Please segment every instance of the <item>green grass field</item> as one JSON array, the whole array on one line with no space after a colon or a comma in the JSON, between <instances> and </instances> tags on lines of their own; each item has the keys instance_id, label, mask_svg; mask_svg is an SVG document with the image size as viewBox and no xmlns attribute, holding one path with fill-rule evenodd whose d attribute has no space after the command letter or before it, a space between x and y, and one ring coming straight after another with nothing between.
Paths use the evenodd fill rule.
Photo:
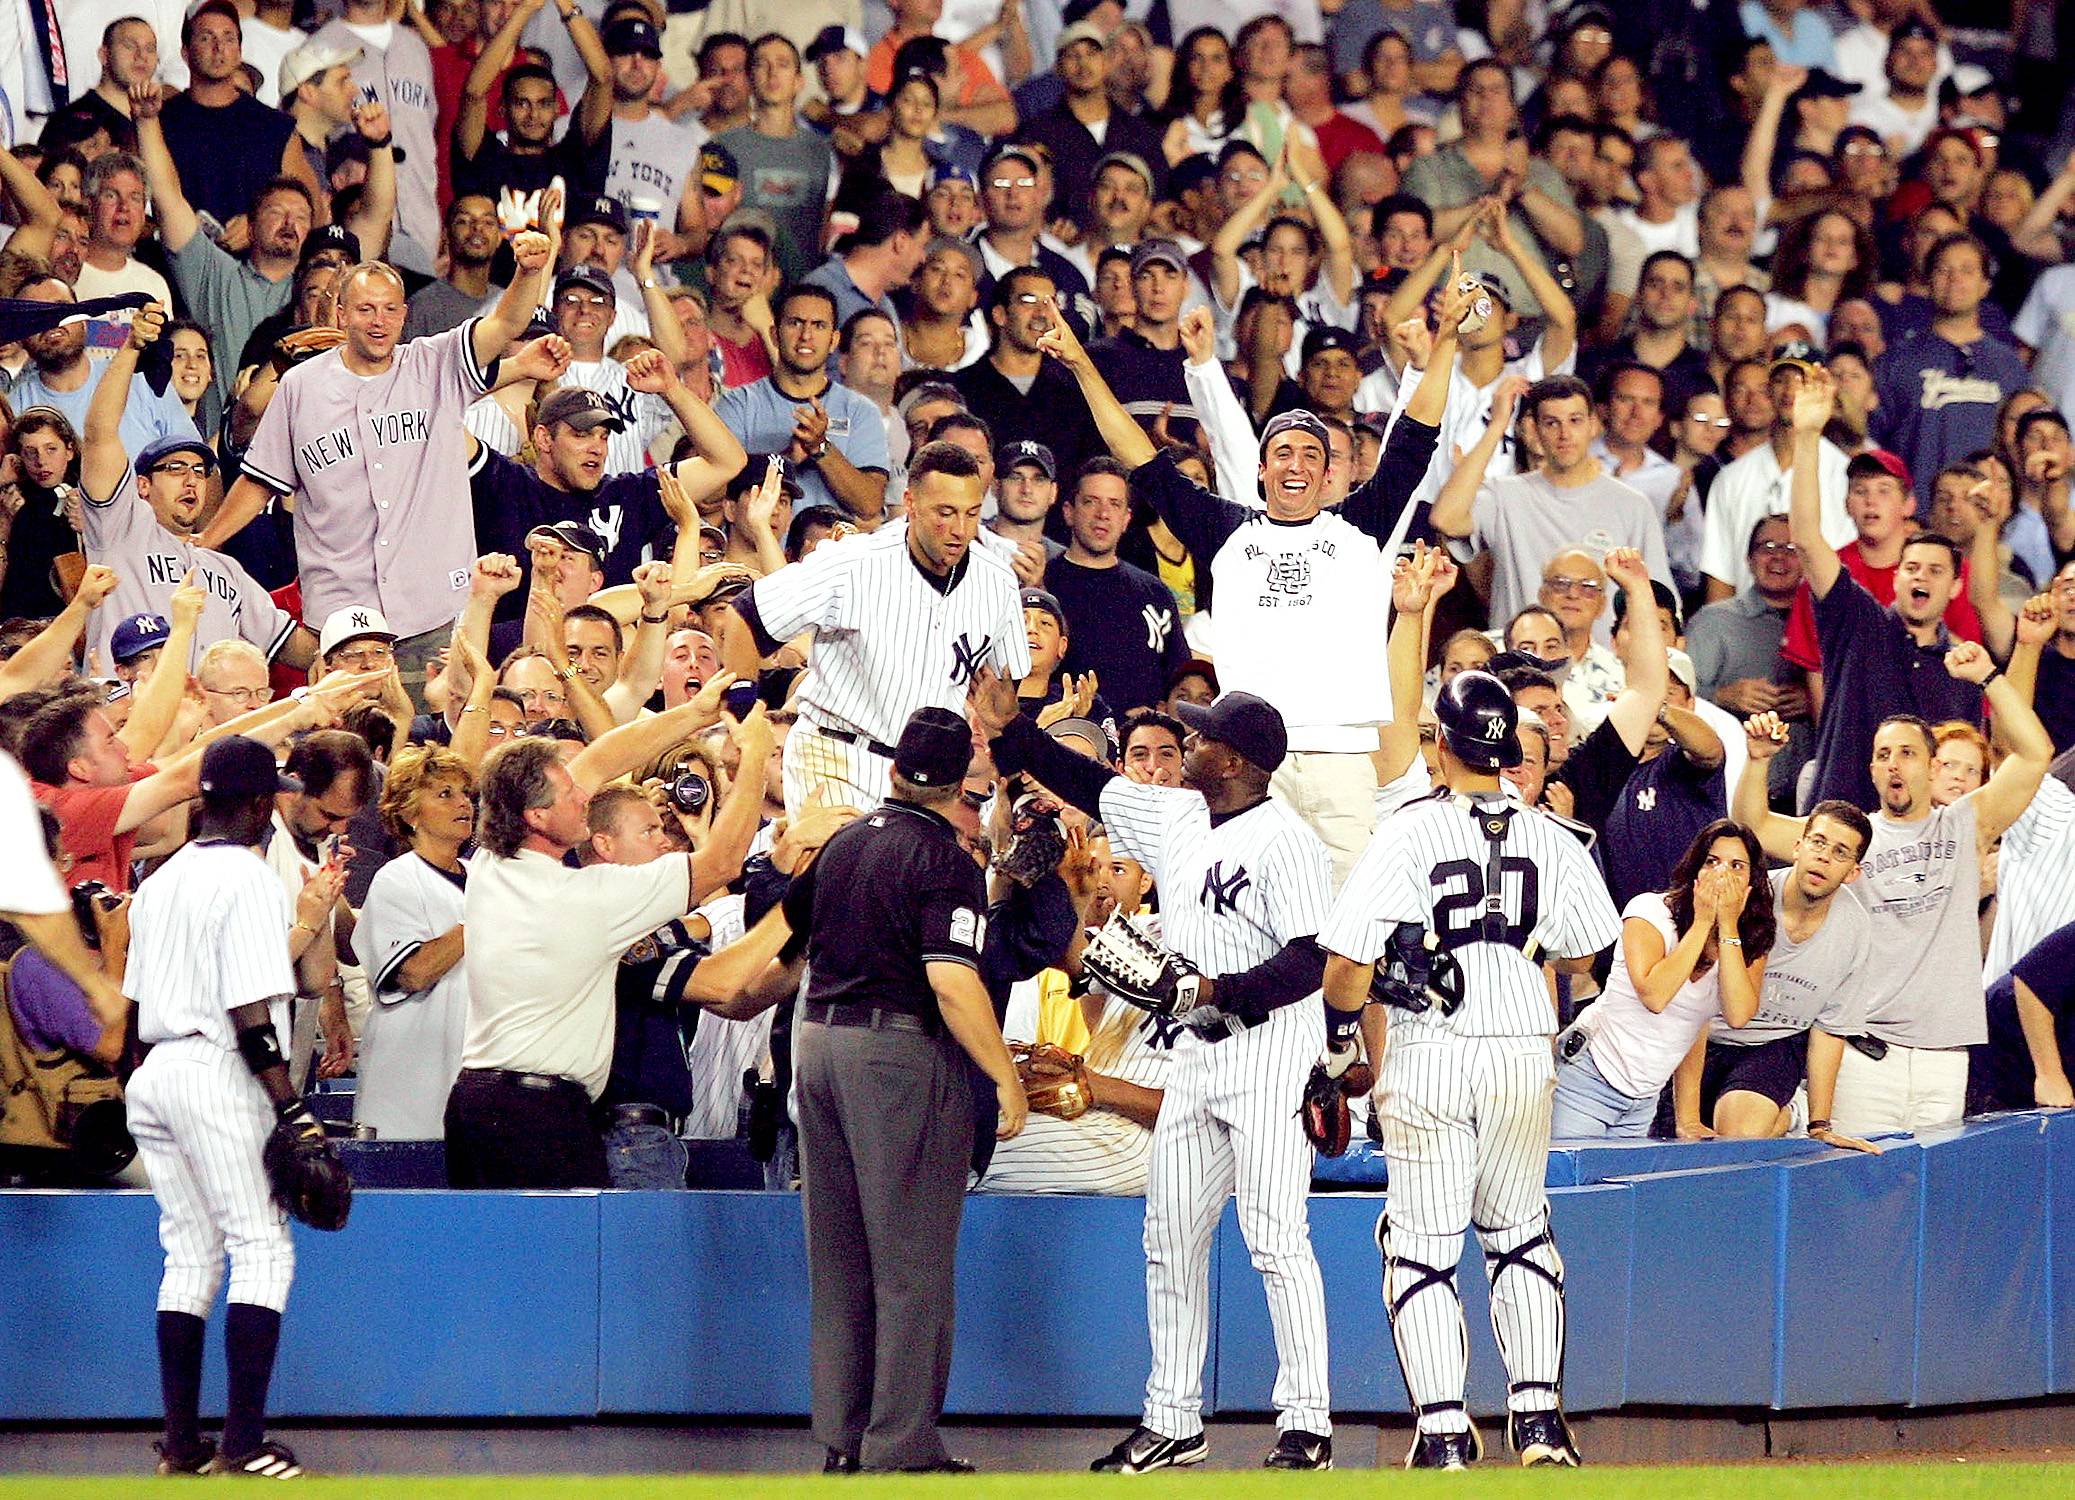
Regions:
<instances>
[{"instance_id":1,"label":"green grass field","mask_svg":"<svg viewBox=\"0 0 2075 1500\"><path fill-rule=\"evenodd\" d=\"M1348 1500L1382 1493L1414 1500L1453 1493L1485 1500L1529 1500L1554 1494L1605 1500L1884 1500L2020 1500L2068 1496L2075 1469L2055 1464L2017 1464L1948 1459L1905 1464L1794 1463L1736 1466L1590 1468L1581 1471L1528 1473L1488 1464L1470 1476L1412 1475L1397 1471L1342 1470L1319 1476L1275 1476L1252 1472L1165 1474L1130 1480L1101 1480L1085 1474L1015 1474L966 1478L821 1479L771 1475L614 1478L603 1482L612 1500L825 1500L861 1489L870 1500L962 1496L978 1500L1085 1500L1113 1488L1135 1500ZM599 1494L602 1480L591 1476L486 1476L465 1478L386 1477L307 1481L303 1490L384 1500L574 1500ZM0 1500L52 1497L110 1500L181 1493L171 1482L151 1479L0 1478Z\"/></svg>"}]
</instances>

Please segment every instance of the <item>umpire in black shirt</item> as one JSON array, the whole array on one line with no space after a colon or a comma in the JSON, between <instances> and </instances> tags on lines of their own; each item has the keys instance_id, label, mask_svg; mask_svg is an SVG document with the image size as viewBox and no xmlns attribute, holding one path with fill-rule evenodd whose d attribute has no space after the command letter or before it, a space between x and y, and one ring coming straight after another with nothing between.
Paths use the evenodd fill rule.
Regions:
<instances>
[{"instance_id":1,"label":"umpire in black shirt","mask_svg":"<svg viewBox=\"0 0 2075 1500\"><path fill-rule=\"evenodd\" d=\"M981 871L941 811L960 796L973 749L966 720L943 709L923 708L910 717L898 741L889 800L836 834L784 897L785 914L809 962L795 1061L811 1304L813 1428L828 1451L828 1470L968 1471L970 1466L949 1456L937 1429L949 1376L953 1332L954 1260L972 1142L973 1099L966 1058L996 1084L1002 1139L1022 1130L1027 1104L979 970L988 908Z\"/></svg>"}]
</instances>

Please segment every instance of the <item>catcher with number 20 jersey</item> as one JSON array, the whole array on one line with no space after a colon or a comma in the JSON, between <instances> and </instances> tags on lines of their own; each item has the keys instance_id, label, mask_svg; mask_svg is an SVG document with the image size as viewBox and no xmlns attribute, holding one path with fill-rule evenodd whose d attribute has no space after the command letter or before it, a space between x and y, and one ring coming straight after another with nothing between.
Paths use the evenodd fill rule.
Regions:
<instances>
[{"instance_id":1,"label":"catcher with number 20 jersey","mask_svg":"<svg viewBox=\"0 0 2075 1500\"><path fill-rule=\"evenodd\" d=\"M1324 1040L1318 990L1325 957L1314 938L1331 901L1331 863L1323 842L1292 811L1267 798L1268 783L1288 746L1281 715L1263 700L1239 693L1179 710L1190 729L1181 788L1135 784L1057 744L1018 713L1014 687L986 671L976 679L970 705L1004 776L1027 771L1052 792L1103 822L1115 851L1142 864L1162 892L1162 943L1117 918L1083 952L1083 970L1112 994L1148 1009L1176 1037L1163 1102L1154 1128L1146 1213L1147 1293L1153 1363L1141 1425L1092 1465L1098 1471L1133 1473L1200 1462L1207 1456L1200 1395L1210 1324L1209 1250L1222 1203L1236 1194L1240 1224L1265 1285L1280 1366L1273 1392L1280 1436L1265 1462L1274 1468L1323 1469L1332 1464L1324 1290L1309 1238L1307 1206L1313 1155L1295 1107Z\"/></svg>"},{"instance_id":2,"label":"catcher with number 20 jersey","mask_svg":"<svg viewBox=\"0 0 2075 1500\"><path fill-rule=\"evenodd\" d=\"M1418 1427L1406 1466L1462 1469L1482 1451L1463 1401L1468 1345L1454 1277L1466 1231L1474 1224L1485 1252L1493 1326L1509 1375L1509 1441L1524 1464L1578 1464L1578 1450L1560 1408L1564 1329L1563 1266L1551 1234L1545 1180L1553 1090L1554 1000L1541 958L1578 971L1620 938L1620 920L1582 844L1555 822L1505 797L1498 771L1521 762L1517 712L1509 689L1491 674L1471 671L1454 678L1437 700L1443 789L1386 819L1351 875L1319 937L1329 955L1325 981L1329 1026L1341 1033L1372 1003L1381 1003L1388 1030L1376 1098L1389 1174L1389 1202L1377 1226L1387 1312Z\"/></svg>"}]
</instances>

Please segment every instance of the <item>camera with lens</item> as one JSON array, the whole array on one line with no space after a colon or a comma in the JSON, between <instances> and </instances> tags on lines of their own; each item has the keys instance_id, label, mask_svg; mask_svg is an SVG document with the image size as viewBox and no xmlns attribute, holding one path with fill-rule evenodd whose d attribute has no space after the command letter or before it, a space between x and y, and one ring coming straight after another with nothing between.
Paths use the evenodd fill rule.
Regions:
<instances>
[{"instance_id":1,"label":"camera with lens","mask_svg":"<svg viewBox=\"0 0 2075 1500\"><path fill-rule=\"evenodd\" d=\"M108 912L120 905L122 898L98 880L87 880L72 888L70 894L75 920L84 941L91 948L99 948L99 930L95 911Z\"/></svg>"},{"instance_id":2,"label":"camera with lens","mask_svg":"<svg viewBox=\"0 0 2075 1500\"><path fill-rule=\"evenodd\" d=\"M690 816L700 813L712 799L712 783L701 770L687 768L679 771L665 786L672 805L679 813Z\"/></svg>"}]
</instances>

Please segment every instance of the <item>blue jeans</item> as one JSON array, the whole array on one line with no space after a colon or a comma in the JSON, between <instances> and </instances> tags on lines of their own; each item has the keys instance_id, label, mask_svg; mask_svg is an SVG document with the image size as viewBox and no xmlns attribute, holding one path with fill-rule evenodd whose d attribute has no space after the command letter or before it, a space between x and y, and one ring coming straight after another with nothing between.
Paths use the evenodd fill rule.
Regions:
<instances>
[{"instance_id":1,"label":"blue jeans","mask_svg":"<svg viewBox=\"0 0 2075 1500\"><path fill-rule=\"evenodd\" d=\"M1615 1088L1592 1062L1589 1045L1558 1065L1552 1117L1552 1138L1559 1141L1610 1138L1645 1138L1656 1113L1657 1097L1633 1098Z\"/></svg>"}]
</instances>

